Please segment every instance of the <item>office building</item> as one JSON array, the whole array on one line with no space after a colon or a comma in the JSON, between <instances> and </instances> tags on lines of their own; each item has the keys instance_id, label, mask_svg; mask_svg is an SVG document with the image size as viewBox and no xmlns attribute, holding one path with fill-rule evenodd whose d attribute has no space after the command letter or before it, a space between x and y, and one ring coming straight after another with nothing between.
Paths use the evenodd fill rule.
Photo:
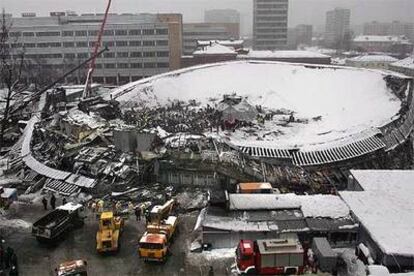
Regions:
<instances>
[{"instance_id":1,"label":"office building","mask_svg":"<svg viewBox=\"0 0 414 276\"><path fill-rule=\"evenodd\" d=\"M342 47L345 41L350 38L350 17L351 13L349 9L335 8L335 9L326 13L326 21L325 38L325 42L327 46L336 47Z\"/></svg>"},{"instance_id":2,"label":"office building","mask_svg":"<svg viewBox=\"0 0 414 276\"><path fill-rule=\"evenodd\" d=\"M171 70L180 68L180 62L182 51L182 16L178 14L124 14L120 15L110 14L103 35L103 45L110 49L97 59L93 82L118 85ZM37 66L45 67L62 72L66 72L87 59L91 57L104 14L85 14L78 16L73 13L51 13L50 17L38 17L34 15L17 18L12 18L11 47L14 53L24 48L25 58ZM85 81L86 70L81 70L71 76L65 81L75 83L81 83Z\"/></svg>"},{"instance_id":3,"label":"office building","mask_svg":"<svg viewBox=\"0 0 414 276\"><path fill-rule=\"evenodd\" d=\"M253 48L259 50L272 50L286 48L287 44L288 28L287 30L288 22L288 0L254 0L253 17Z\"/></svg>"},{"instance_id":4,"label":"office building","mask_svg":"<svg viewBox=\"0 0 414 276\"><path fill-rule=\"evenodd\" d=\"M210 23L236 23L240 24L240 14L237 10L231 9L215 9L213 10L209 10L205 11L205 14L204 21Z\"/></svg>"},{"instance_id":5,"label":"office building","mask_svg":"<svg viewBox=\"0 0 414 276\"><path fill-rule=\"evenodd\" d=\"M399 36L404 35L412 41L414 41L414 23L406 23L397 21L389 22L382 22L372 21L374 22L364 23L363 34L366 35L389 36Z\"/></svg>"}]
</instances>

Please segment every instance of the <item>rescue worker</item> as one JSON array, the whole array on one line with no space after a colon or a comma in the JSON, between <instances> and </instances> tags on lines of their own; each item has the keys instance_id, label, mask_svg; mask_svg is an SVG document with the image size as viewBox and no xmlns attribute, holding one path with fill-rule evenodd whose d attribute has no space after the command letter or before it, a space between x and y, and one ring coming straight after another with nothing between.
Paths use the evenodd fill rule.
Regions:
<instances>
[{"instance_id":1,"label":"rescue worker","mask_svg":"<svg viewBox=\"0 0 414 276\"><path fill-rule=\"evenodd\" d=\"M53 193L50 199L50 204L53 210L55 209L56 205L56 198Z\"/></svg>"},{"instance_id":2,"label":"rescue worker","mask_svg":"<svg viewBox=\"0 0 414 276\"><path fill-rule=\"evenodd\" d=\"M44 207L44 210L47 210L47 201L45 197L42 198L42 203Z\"/></svg>"},{"instance_id":3,"label":"rescue worker","mask_svg":"<svg viewBox=\"0 0 414 276\"><path fill-rule=\"evenodd\" d=\"M11 265L11 258L14 253L13 249L12 248L8 246L5 253L5 259L4 257L5 267L7 269L9 269Z\"/></svg>"}]
</instances>

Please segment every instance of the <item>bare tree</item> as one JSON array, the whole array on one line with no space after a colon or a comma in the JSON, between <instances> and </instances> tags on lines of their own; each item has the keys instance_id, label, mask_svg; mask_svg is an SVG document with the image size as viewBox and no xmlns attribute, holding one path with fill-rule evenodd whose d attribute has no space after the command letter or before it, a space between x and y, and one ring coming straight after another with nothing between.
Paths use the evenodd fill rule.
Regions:
<instances>
[{"instance_id":1,"label":"bare tree","mask_svg":"<svg viewBox=\"0 0 414 276\"><path fill-rule=\"evenodd\" d=\"M18 91L18 87L21 78L23 65L24 65L24 51L18 51L15 49L11 52L10 34L11 24L7 19L4 8L1 15L0 38L0 84L4 91L4 95L0 100L4 105L4 110L2 111L2 115L0 127L0 150L4 144L4 135L9 123L10 110L12 101L17 99L21 91Z\"/></svg>"}]
</instances>

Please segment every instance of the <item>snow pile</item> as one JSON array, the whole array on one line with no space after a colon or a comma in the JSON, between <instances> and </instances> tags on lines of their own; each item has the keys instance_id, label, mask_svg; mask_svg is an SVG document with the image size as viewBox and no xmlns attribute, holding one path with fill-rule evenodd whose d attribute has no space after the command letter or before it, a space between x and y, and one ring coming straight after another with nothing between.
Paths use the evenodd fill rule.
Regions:
<instances>
[{"instance_id":1,"label":"snow pile","mask_svg":"<svg viewBox=\"0 0 414 276\"><path fill-rule=\"evenodd\" d=\"M198 66L168 73L127 85L116 90L111 94L125 107L131 107L138 103L152 106L169 104L174 98L183 101L195 100L203 106L216 104L223 99L223 95L234 93L246 99L252 106L260 106L266 111L289 110L301 121L287 124L285 116L277 115L271 120L262 125L257 124L253 133L242 128L234 132L221 132L221 136L237 146L259 146L273 148L300 148L310 144L317 145L328 143L373 127L378 127L388 123L396 118L402 102L387 88L383 73L371 70L340 68L329 66L313 68L299 64L256 61L239 61Z\"/></svg>"},{"instance_id":2,"label":"snow pile","mask_svg":"<svg viewBox=\"0 0 414 276\"><path fill-rule=\"evenodd\" d=\"M295 196L301 203L301 209L305 217L311 217L318 218L316 217L331 218L341 218L349 216L349 209L342 199L338 196L330 195L306 195L304 196Z\"/></svg>"},{"instance_id":3,"label":"snow pile","mask_svg":"<svg viewBox=\"0 0 414 276\"><path fill-rule=\"evenodd\" d=\"M99 116L89 115L79 110L75 109L73 109L68 113L67 118L70 121L74 124L85 125L92 129L96 129L105 127L106 125L106 121L105 121L101 118Z\"/></svg>"},{"instance_id":4,"label":"snow pile","mask_svg":"<svg viewBox=\"0 0 414 276\"><path fill-rule=\"evenodd\" d=\"M30 229L32 226L32 224L26 221L19 219L7 219L3 217L0 216L0 228L1 228L3 232L8 232L21 231L25 232L30 231Z\"/></svg>"},{"instance_id":5,"label":"snow pile","mask_svg":"<svg viewBox=\"0 0 414 276\"><path fill-rule=\"evenodd\" d=\"M361 35L356 37L355 37L353 41L356 42L392 42L405 43L409 43L409 40L404 36L390 36L370 35Z\"/></svg>"}]
</instances>

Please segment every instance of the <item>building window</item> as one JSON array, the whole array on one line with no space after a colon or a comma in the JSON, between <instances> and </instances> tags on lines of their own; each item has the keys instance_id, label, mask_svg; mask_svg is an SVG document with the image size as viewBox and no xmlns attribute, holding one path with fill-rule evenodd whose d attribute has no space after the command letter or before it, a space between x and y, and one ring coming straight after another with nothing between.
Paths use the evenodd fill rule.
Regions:
<instances>
[{"instance_id":1,"label":"building window","mask_svg":"<svg viewBox=\"0 0 414 276\"><path fill-rule=\"evenodd\" d=\"M119 63L118 66L119 69L125 69L129 68L129 64L127 63Z\"/></svg>"},{"instance_id":2,"label":"building window","mask_svg":"<svg viewBox=\"0 0 414 276\"><path fill-rule=\"evenodd\" d=\"M59 32L37 32L36 35L38 37L46 37L55 36L59 36L62 34Z\"/></svg>"},{"instance_id":3,"label":"building window","mask_svg":"<svg viewBox=\"0 0 414 276\"><path fill-rule=\"evenodd\" d=\"M127 30L116 30L115 33L115 35L120 36L124 36L128 35L128 34Z\"/></svg>"},{"instance_id":4,"label":"building window","mask_svg":"<svg viewBox=\"0 0 414 276\"><path fill-rule=\"evenodd\" d=\"M95 41L93 42L89 42L89 47L93 47L94 48L96 43L98 42Z\"/></svg>"},{"instance_id":5,"label":"building window","mask_svg":"<svg viewBox=\"0 0 414 276\"><path fill-rule=\"evenodd\" d=\"M144 63L144 68L156 68L156 63Z\"/></svg>"},{"instance_id":6,"label":"building window","mask_svg":"<svg viewBox=\"0 0 414 276\"><path fill-rule=\"evenodd\" d=\"M22 33L21 35L21 32L10 32L9 35L11 37L21 37Z\"/></svg>"},{"instance_id":7,"label":"building window","mask_svg":"<svg viewBox=\"0 0 414 276\"><path fill-rule=\"evenodd\" d=\"M90 30L89 32L88 30L88 35L91 36L97 36L98 34L98 30Z\"/></svg>"},{"instance_id":8,"label":"building window","mask_svg":"<svg viewBox=\"0 0 414 276\"><path fill-rule=\"evenodd\" d=\"M155 46L155 41L143 41L143 46Z\"/></svg>"},{"instance_id":9,"label":"building window","mask_svg":"<svg viewBox=\"0 0 414 276\"><path fill-rule=\"evenodd\" d=\"M71 48L74 47L74 42L63 42L63 47L67 48Z\"/></svg>"},{"instance_id":10,"label":"building window","mask_svg":"<svg viewBox=\"0 0 414 276\"><path fill-rule=\"evenodd\" d=\"M75 59L76 57L77 56L73 53L66 53L65 55L64 53L64 58L69 59Z\"/></svg>"},{"instance_id":11,"label":"building window","mask_svg":"<svg viewBox=\"0 0 414 276\"><path fill-rule=\"evenodd\" d=\"M35 36L34 32L24 32L23 35L23 37L34 37Z\"/></svg>"},{"instance_id":12,"label":"building window","mask_svg":"<svg viewBox=\"0 0 414 276\"><path fill-rule=\"evenodd\" d=\"M127 52L118 52L117 55L118 58L128 58L129 57L129 53Z\"/></svg>"},{"instance_id":13,"label":"building window","mask_svg":"<svg viewBox=\"0 0 414 276\"><path fill-rule=\"evenodd\" d=\"M57 42L51 42L47 43L39 43L38 42L37 47L41 48L56 47L60 47L62 46L61 43Z\"/></svg>"},{"instance_id":14,"label":"building window","mask_svg":"<svg viewBox=\"0 0 414 276\"><path fill-rule=\"evenodd\" d=\"M105 30L104 29L103 36L113 36L114 35L114 31L112 30Z\"/></svg>"},{"instance_id":15,"label":"building window","mask_svg":"<svg viewBox=\"0 0 414 276\"><path fill-rule=\"evenodd\" d=\"M158 45L156 46L168 46L168 40L157 40L156 44Z\"/></svg>"},{"instance_id":16,"label":"building window","mask_svg":"<svg viewBox=\"0 0 414 276\"><path fill-rule=\"evenodd\" d=\"M141 46L141 41L129 41L129 46Z\"/></svg>"},{"instance_id":17,"label":"building window","mask_svg":"<svg viewBox=\"0 0 414 276\"><path fill-rule=\"evenodd\" d=\"M131 63L131 68L142 68L142 63Z\"/></svg>"},{"instance_id":18,"label":"building window","mask_svg":"<svg viewBox=\"0 0 414 276\"><path fill-rule=\"evenodd\" d=\"M74 35L74 32L72 31L63 31L62 34L62 36L66 37L70 37Z\"/></svg>"},{"instance_id":19,"label":"building window","mask_svg":"<svg viewBox=\"0 0 414 276\"><path fill-rule=\"evenodd\" d=\"M78 42L77 41L76 46L82 48L88 47L88 43L86 42Z\"/></svg>"},{"instance_id":20,"label":"building window","mask_svg":"<svg viewBox=\"0 0 414 276\"><path fill-rule=\"evenodd\" d=\"M130 57L135 58L142 57L142 53L140 52L131 52L130 55Z\"/></svg>"},{"instance_id":21,"label":"building window","mask_svg":"<svg viewBox=\"0 0 414 276\"><path fill-rule=\"evenodd\" d=\"M103 44L103 46L108 47L113 47L114 46L114 42L112 41L104 41Z\"/></svg>"},{"instance_id":22,"label":"building window","mask_svg":"<svg viewBox=\"0 0 414 276\"><path fill-rule=\"evenodd\" d=\"M157 67L160 68L169 68L169 63L157 63Z\"/></svg>"},{"instance_id":23,"label":"building window","mask_svg":"<svg viewBox=\"0 0 414 276\"><path fill-rule=\"evenodd\" d=\"M89 54L87 53L78 53L77 56L80 60L81 59L88 58L89 56Z\"/></svg>"},{"instance_id":24,"label":"building window","mask_svg":"<svg viewBox=\"0 0 414 276\"><path fill-rule=\"evenodd\" d=\"M159 35L168 35L168 29L156 29L156 34Z\"/></svg>"},{"instance_id":25,"label":"building window","mask_svg":"<svg viewBox=\"0 0 414 276\"><path fill-rule=\"evenodd\" d=\"M104 52L104 58L115 58L115 53L111 52L108 53L107 51L105 54Z\"/></svg>"},{"instance_id":26,"label":"building window","mask_svg":"<svg viewBox=\"0 0 414 276\"><path fill-rule=\"evenodd\" d=\"M22 48L23 44L21 43L13 43L12 45L11 43L11 48Z\"/></svg>"},{"instance_id":27,"label":"building window","mask_svg":"<svg viewBox=\"0 0 414 276\"><path fill-rule=\"evenodd\" d=\"M35 48L36 46L36 44L34 43L25 43L24 46L26 48Z\"/></svg>"},{"instance_id":28,"label":"building window","mask_svg":"<svg viewBox=\"0 0 414 276\"><path fill-rule=\"evenodd\" d=\"M143 35L154 35L154 29L145 29L143 30L142 31Z\"/></svg>"},{"instance_id":29,"label":"building window","mask_svg":"<svg viewBox=\"0 0 414 276\"><path fill-rule=\"evenodd\" d=\"M116 46L119 47L127 47L128 45L128 41L116 41Z\"/></svg>"},{"instance_id":30,"label":"building window","mask_svg":"<svg viewBox=\"0 0 414 276\"><path fill-rule=\"evenodd\" d=\"M102 69L103 68L103 64L97 64L95 65L96 69Z\"/></svg>"},{"instance_id":31,"label":"building window","mask_svg":"<svg viewBox=\"0 0 414 276\"><path fill-rule=\"evenodd\" d=\"M133 35L131 36L137 35L141 35L141 30L136 29L134 30L129 30L129 35Z\"/></svg>"},{"instance_id":32,"label":"building window","mask_svg":"<svg viewBox=\"0 0 414 276\"><path fill-rule=\"evenodd\" d=\"M105 63L104 66L106 69L115 69L115 64L113 63Z\"/></svg>"},{"instance_id":33,"label":"building window","mask_svg":"<svg viewBox=\"0 0 414 276\"><path fill-rule=\"evenodd\" d=\"M144 52L143 55L145 57L155 57L155 52Z\"/></svg>"},{"instance_id":34,"label":"building window","mask_svg":"<svg viewBox=\"0 0 414 276\"><path fill-rule=\"evenodd\" d=\"M106 77L105 79L107 84L116 84L117 82L117 78L115 77Z\"/></svg>"},{"instance_id":35,"label":"building window","mask_svg":"<svg viewBox=\"0 0 414 276\"><path fill-rule=\"evenodd\" d=\"M157 52L157 57L169 57L169 52L167 51L161 51Z\"/></svg>"},{"instance_id":36,"label":"building window","mask_svg":"<svg viewBox=\"0 0 414 276\"><path fill-rule=\"evenodd\" d=\"M87 31L85 30L81 30L83 31L75 31L75 36L87 36Z\"/></svg>"}]
</instances>

